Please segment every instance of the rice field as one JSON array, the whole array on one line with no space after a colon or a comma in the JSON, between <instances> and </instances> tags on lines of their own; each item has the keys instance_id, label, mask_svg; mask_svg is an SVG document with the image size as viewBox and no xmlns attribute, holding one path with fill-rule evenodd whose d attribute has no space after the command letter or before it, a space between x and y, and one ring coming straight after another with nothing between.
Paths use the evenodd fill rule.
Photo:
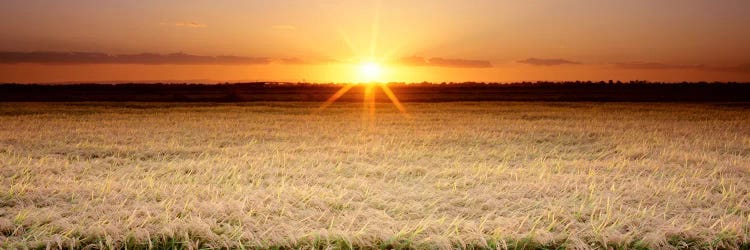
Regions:
<instances>
[{"instance_id":1,"label":"rice field","mask_svg":"<svg viewBox=\"0 0 750 250\"><path fill-rule=\"evenodd\" d=\"M408 118L390 104L379 103L373 116L356 103L335 104L317 113L318 103L170 104L146 103L0 103L0 249L49 248L127 249L138 248L314 248L318 249L389 248L445 249L462 248L531 249L535 248L746 249L750 247L750 105L647 103L606 103L461 102L455 103L406 103Z\"/></svg>"}]
</instances>

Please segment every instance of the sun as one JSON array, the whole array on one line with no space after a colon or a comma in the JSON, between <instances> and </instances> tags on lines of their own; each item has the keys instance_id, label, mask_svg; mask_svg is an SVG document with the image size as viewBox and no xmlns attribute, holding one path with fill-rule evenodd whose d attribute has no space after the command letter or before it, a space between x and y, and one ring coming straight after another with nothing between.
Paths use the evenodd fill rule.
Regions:
<instances>
[{"instance_id":1,"label":"sun","mask_svg":"<svg viewBox=\"0 0 750 250\"><path fill-rule=\"evenodd\" d=\"M325 101L316 111L320 111L328 107L350 90L357 86L362 88L364 96L363 97L363 107L371 121L375 114L376 100L377 91L384 94L405 117L410 117L405 108L388 85L383 79L384 69L381 65L374 61L364 61L355 68L359 71L360 81L358 82L352 82L345 85ZM375 90L380 89L380 91Z\"/></svg>"},{"instance_id":2,"label":"sun","mask_svg":"<svg viewBox=\"0 0 750 250\"><path fill-rule=\"evenodd\" d=\"M362 80L369 82L380 81L383 73L383 68L378 64L374 62L364 62L359 65L359 72Z\"/></svg>"}]
</instances>

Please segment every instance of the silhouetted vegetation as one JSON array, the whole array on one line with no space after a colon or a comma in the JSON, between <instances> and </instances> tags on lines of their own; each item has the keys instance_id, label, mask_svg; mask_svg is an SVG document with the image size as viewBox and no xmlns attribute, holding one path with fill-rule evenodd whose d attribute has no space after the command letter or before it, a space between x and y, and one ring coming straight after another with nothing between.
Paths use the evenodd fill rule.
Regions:
<instances>
[{"instance_id":1,"label":"silhouetted vegetation","mask_svg":"<svg viewBox=\"0 0 750 250\"><path fill-rule=\"evenodd\" d=\"M499 101L592 101L615 102L625 101L644 102L750 102L750 83L720 82L703 82L659 83L640 81L623 82L617 81L596 82L584 81L572 82L539 82L493 83L470 82L458 83L392 83L388 85L403 102ZM266 101L291 101L322 102L343 86L339 84L284 83L254 82L252 83L196 84L133 83L111 84L76 84L54 85L32 84L0 84L0 101L125 101L168 102L243 102ZM340 99L341 102L358 102L362 100L363 88L355 87ZM383 93L376 93L377 101L389 102Z\"/></svg>"}]
</instances>

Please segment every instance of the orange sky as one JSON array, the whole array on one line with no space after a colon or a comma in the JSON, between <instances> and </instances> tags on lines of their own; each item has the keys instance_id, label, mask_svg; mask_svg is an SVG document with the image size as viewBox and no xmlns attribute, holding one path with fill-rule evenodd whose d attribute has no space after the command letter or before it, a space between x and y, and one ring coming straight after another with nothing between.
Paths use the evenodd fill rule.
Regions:
<instances>
[{"instance_id":1,"label":"orange sky","mask_svg":"<svg viewBox=\"0 0 750 250\"><path fill-rule=\"evenodd\" d=\"M556 0L515 1L489 0L465 1L388 0L370 1L310 0L284 1L208 1L204 0L176 1L122 1L76 0L64 1L8 0L0 11L0 78L2 82L133 81L183 80L188 81L280 81L345 82L362 80L356 65L363 61L378 61L384 69L379 81L458 81L617 80L689 81L750 81L750 16L745 13L750 7L750 1L738 0L707 1L699 0L562 1Z\"/></svg>"}]
</instances>

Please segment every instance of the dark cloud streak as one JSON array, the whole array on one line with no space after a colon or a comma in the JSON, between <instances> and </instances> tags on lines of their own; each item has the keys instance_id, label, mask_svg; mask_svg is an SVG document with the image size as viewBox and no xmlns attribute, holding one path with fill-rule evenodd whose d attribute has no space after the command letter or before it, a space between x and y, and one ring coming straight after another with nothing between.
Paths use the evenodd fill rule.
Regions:
<instances>
[{"instance_id":1,"label":"dark cloud streak","mask_svg":"<svg viewBox=\"0 0 750 250\"><path fill-rule=\"evenodd\" d=\"M290 57L286 58L281 58L273 61L273 62L281 64L298 65L317 65L330 64L341 63L340 61L328 58L307 58L303 59L295 57Z\"/></svg>"},{"instance_id":2,"label":"dark cloud streak","mask_svg":"<svg viewBox=\"0 0 750 250\"><path fill-rule=\"evenodd\" d=\"M614 66L618 68L624 69L645 70L692 70L711 71L715 72L736 73L750 73L750 63L743 64L735 66L717 66L695 65L689 65L667 64L655 62L629 62L627 63L615 63Z\"/></svg>"},{"instance_id":3,"label":"dark cloud streak","mask_svg":"<svg viewBox=\"0 0 750 250\"><path fill-rule=\"evenodd\" d=\"M203 56L180 53L163 54L147 53L134 54L114 55L102 53L82 52L0 52L0 64L30 63L49 64L145 64L149 65L172 64L195 65L206 65L215 64L220 65L263 64L267 64L271 62L269 58L259 57L225 56Z\"/></svg>"},{"instance_id":4,"label":"dark cloud streak","mask_svg":"<svg viewBox=\"0 0 750 250\"><path fill-rule=\"evenodd\" d=\"M203 28L207 27L207 25L202 23L192 22L178 22L174 24L175 26L180 27L199 28Z\"/></svg>"},{"instance_id":5,"label":"dark cloud streak","mask_svg":"<svg viewBox=\"0 0 750 250\"><path fill-rule=\"evenodd\" d=\"M581 64L578 62L562 59L549 59L533 58L529 58L527 59L516 61L519 63L532 65L537 66L551 66L566 65L570 65Z\"/></svg>"},{"instance_id":6,"label":"dark cloud streak","mask_svg":"<svg viewBox=\"0 0 750 250\"><path fill-rule=\"evenodd\" d=\"M626 63L615 63L614 65L619 68L628 69L638 69L659 70L682 69L703 69L706 67L703 65L676 65L660 63L652 62L630 62Z\"/></svg>"},{"instance_id":7,"label":"dark cloud streak","mask_svg":"<svg viewBox=\"0 0 750 250\"><path fill-rule=\"evenodd\" d=\"M494 66L488 61L463 59L443 58L438 57L428 58L414 56L400 59L399 63L410 66L424 66L443 67L466 68L489 68Z\"/></svg>"},{"instance_id":8,"label":"dark cloud streak","mask_svg":"<svg viewBox=\"0 0 750 250\"><path fill-rule=\"evenodd\" d=\"M741 64L741 65L726 67L714 67L710 69L714 71L724 72L743 73L750 74L750 63Z\"/></svg>"}]
</instances>

